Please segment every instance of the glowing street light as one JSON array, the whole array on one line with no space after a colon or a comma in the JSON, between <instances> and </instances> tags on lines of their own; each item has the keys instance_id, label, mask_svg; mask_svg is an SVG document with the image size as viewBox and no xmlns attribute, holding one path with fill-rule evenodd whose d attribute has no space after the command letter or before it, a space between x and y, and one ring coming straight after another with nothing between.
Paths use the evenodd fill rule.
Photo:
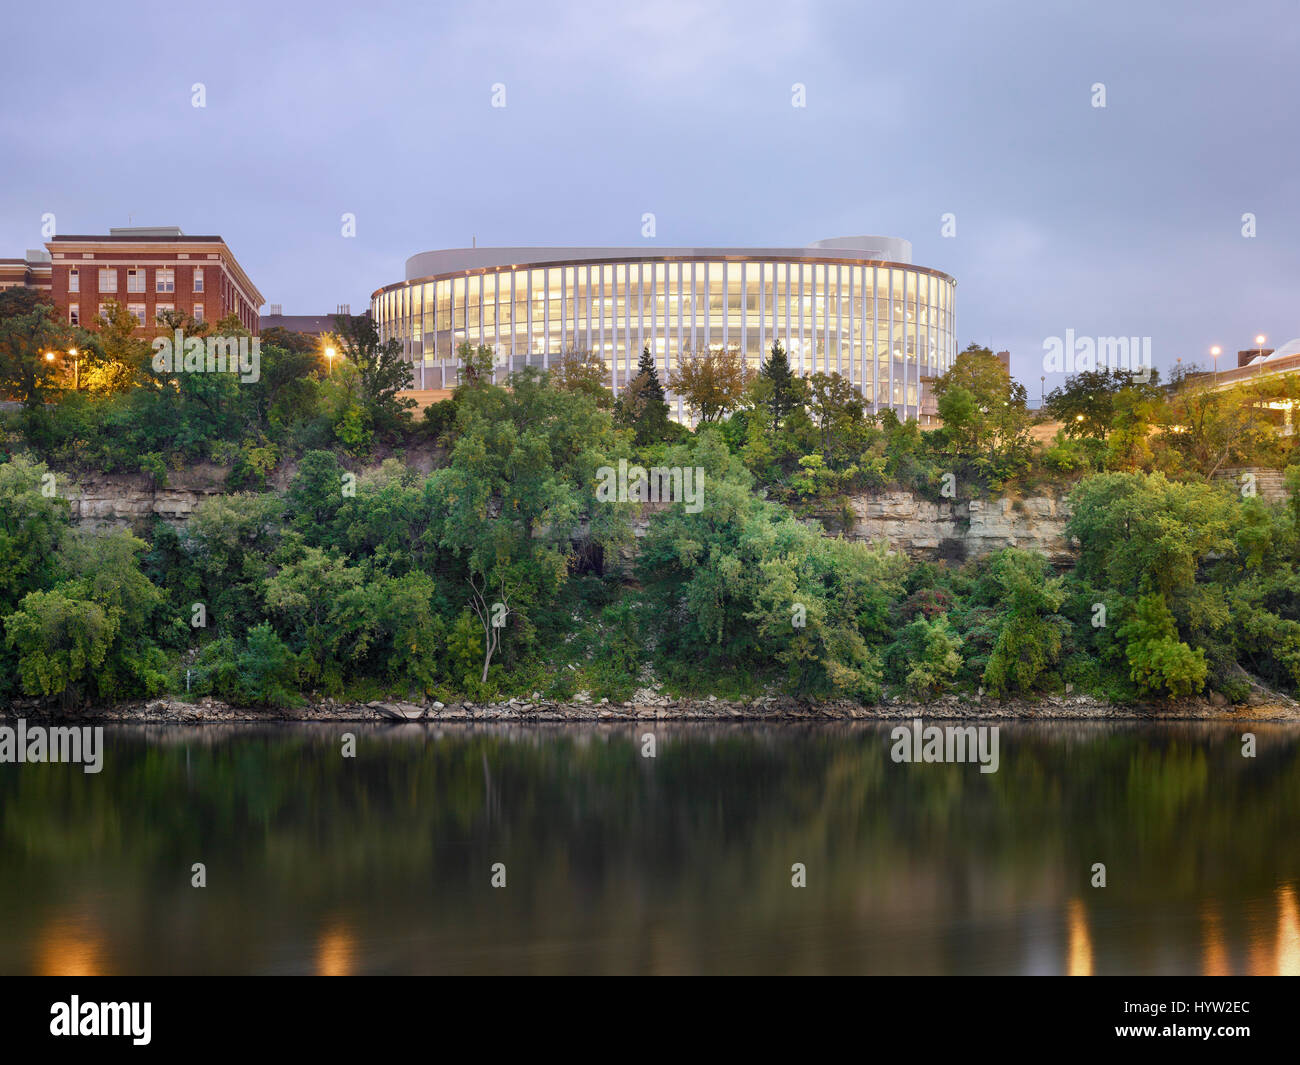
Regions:
<instances>
[{"instance_id":1,"label":"glowing street light","mask_svg":"<svg viewBox=\"0 0 1300 1065\"><path fill-rule=\"evenodd\" d=\"M1216 386L1218 381L1217 360L1221 353L1221 347L1217 345L1211 346L1210 353L1214 360L1214 378Z\"/></svg>"},{"instance_id":2,"label":"glowing street light","mask_svg":"<svg viewBox=\"0 0 1300 1065\"><path fill-rule=\"evenodd\" d=\"M325 349L325 355L327 359L327 375L332 373L332 361L336 354L335 350L332 346Z\"/></svg>"},{"instance_id":3,"label":"glowing street light","mask_svg":"<svg viewBox=\"0 0 1300 1065\"><path fill-rule=\"evenodd\" d=\"M74 391L79 390L79 352L76 347L68 348L68 355L73 359L74 371Z\"/></svg>"}]
</instances>

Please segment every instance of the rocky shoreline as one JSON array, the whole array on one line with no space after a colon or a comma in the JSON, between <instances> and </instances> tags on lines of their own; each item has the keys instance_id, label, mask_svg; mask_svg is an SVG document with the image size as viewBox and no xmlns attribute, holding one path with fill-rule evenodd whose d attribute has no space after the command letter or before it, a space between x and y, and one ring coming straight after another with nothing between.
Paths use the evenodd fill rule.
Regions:
<instances>
[{"instance_id":1,"label":"rocky shoreline","mask_svg":"<svg viewBox=\"0 0 1300 1065\"><path fill-rule=\"evenodd\" d=\"M169 697L108 707L64 711L16 706L0 710L0 717L109 723L302 722L434 722L593 723L641 721L801 721L860 721L914 719L1071 720L1300 721L1300 703L1278 695L1239 705L1196 699L1121 706L1083 695L1049 696L1032 700L995 700L953 695L923 704L896 699L868 706L848 701L801 702L789 697L766 696L748 700L684 699L640 692L632 702L593 701L580 697L562 702L536 698L491 703L380 701L357 703L322 698L299 707L271 709L240 708L206 697L192 702Z\"/></svg>"}]
</instances>

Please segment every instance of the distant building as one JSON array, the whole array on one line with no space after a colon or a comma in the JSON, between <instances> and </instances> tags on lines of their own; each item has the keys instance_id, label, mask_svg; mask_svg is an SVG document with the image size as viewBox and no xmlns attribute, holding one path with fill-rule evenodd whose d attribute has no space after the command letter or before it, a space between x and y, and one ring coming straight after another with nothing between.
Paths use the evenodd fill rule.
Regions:
<instances>
[{"instance_id":1,"label":"distant building","mask_svg":"<svg viewBox=\"0 0 1300 1065\"><path fill-rule=\"evenodd\" d=\"M912 263L910 242L891 237L855 236L819 241L804 247L503 247L436 250L415 255L406 261L405 277L372 293L371 306L382 340L397 339L413 371L415 392L442 391L456 386L461 343L491 348L500 378L526 367L546 368L568 350L595 353L607 364L609 387L618 395L634 377L640 354L648 347L664 383L674 418L685 420L682 399L671 392L670 377L693 352L732 350L755 372L776 340L783 344L795 373L838 372L855 385L872 412L888 409L928 426L938 414L927 381L945 372L955 360L954 278L940 271Z\"/></svg>"},{"instance_id":2,"label":"distant building","mask_svg":"<svg viewBox=\"0 0 1300 1065\"><path fill-rule=\"evenodd\" d=\"M0 290L12 288L26 288L48 295L51 285L51 269L49 253L39 249L28 249L24 258L0 258Z\"/></svg>"},{"instance_id":3,"label":"distant building","mask_svg":"<svg viewBox=\"0 0 1300 1065\"><path fill-rule=\"evenodd\" d=\"M107 235L58 235L46 244L50 259L49 297L71 324L91 325L111 301L118 301L137 317L141 329L154 325L158 313L172 309L204 321L216 321L233 313L254 336L259 332L259 309L264 299L220 236L187 236L177 227L112 228Z\"/></svg>"},{"instance_id":4,"label":"distant building","mask_svg":"<svg viewBox=\"0 0 1300 1065\"><path fill-rule=\"evenodd\" d=\"M1010 377L1011 371L1010 357L1010 352L1004 350L996 353L996 357Z\"/></svg>"},{"instance_id":5,"label":"distant building","mask_svg":"<svg viewBox=\"0 0 1300 1065\"><path fill-rule=\"evenodd\" d=\"M1275 349L1263 348L1255 348L1253 349L1239 350L1237 354L1238 359L1237 364L1238 368L1246 366L1256 362L1256 360L1265 359L1274 354ZM1291 344L1295 344L1294 340Z\"/></svg>"},{"instance_id":6,"label":"distant building","mask_svg":"<svg viewBox=\"0 0 1300 1065\"><path fill-rule=\"evenodd\" d=\"M1261 381L1300 374L1300 336L1275 349L1259 348L1238 351L1238 367L1221 371L1212 370L1192 372L1188 376L1202 386L1218 390L1225 390L1246 382ZM1280 428L1284 435L1290 435L1294 430L1294 413L1292 400L1271 400L1267 405L1279 412Z\"/></svg>"},{"instance_id":7,"label":"distant building","mask_svg":"<svg viewBox=\"0 0 1300 1065\"><path fill-rule=\"evenodd\" d=\"M1244 381L1255 380L1300 373L1300 336L1276 348L1257 348L1238 351L1237 367L1223 370L1214 369L1197 371L1188 374L1188 378L1196 378L1200 384L1220 388L1226 388Z\"/></svg>"},{"instance_id":8,"label":"distant building","mask_svg":"<svg viewBox=\"0 0 1300 1065\"><path fill-rule=\"evenodd\" d=\"M283 315L281 304L271 304L268 308L268 313L260 317L260 329L264 331L273 328L278 328L312 337L318 337L325 333L335 333L337 328L336 317L342 317L346 319L368 316L368 311L366 315L356 316L351 314L349 304L340 304L334 314L316 315Z\"/></svg>"}]
</instances>

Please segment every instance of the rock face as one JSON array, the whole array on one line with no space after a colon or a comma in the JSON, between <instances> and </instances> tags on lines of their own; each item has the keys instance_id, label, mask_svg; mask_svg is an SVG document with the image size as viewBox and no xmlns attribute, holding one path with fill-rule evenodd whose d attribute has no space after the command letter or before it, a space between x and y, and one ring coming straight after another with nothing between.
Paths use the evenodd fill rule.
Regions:
<instances>
[{"instance_id":1,"label":"rock face","mask_svg":"<svg viewBox=\"0 0 1300 1065\"><path fill-rule=\"evenodd\" d=\"M922 499L909 492L898 491L850 498L848 505L854 520L846 526L842 517L826 522L831 529L837 526L850 538L867 541L884 539L894 548L915 557L959 561L983 557L1009 546L1040 552L1057 566L1071 566L1075 557L1064 532L1070 509L1063 495L1040 495L1021 498L1006 497L995 500L960 500L937 502Z\"/></svg>"},{"instance_id":2,"label":"rock face","mask_svg":"<svg viewBox=\"0 0 1300 1065\"><path fill-rule=\"evenodd\" d=\"M181 522L187 519L203 499L225 492L223 471L200 468L193 471L170 473L167 487L154 488L150 480L143 475L78 473L76 483L64 486L61 474L56 481L60 491L66 491L73 521L90 528L113 525L143 523L156 516L168 521Z\"/></svg>"},{"instance_id":3,"label":"rock face","mask_svg":"<svg viewBox=\"0 0 1300 1065\"><path fill-rule=\"evenodd\" d=\"M905 490L849 497L846 509L815 516L829 531L864 541L887 540L891 547L914 557L958 561L980 558L1010 545L1040 552L1058 566L1072 565L1074 556L1063 532L1069 513L1063 493L991 500L929 501ZM224 493L225 469L203 468L171 474L167 487L156 488L142 475L83 474L66 490L74 521L90 527L147 522L153 515L172 522L184 522L204 499ZM652 514L668 508L669 504L644 504L632 527L636 538L644 537ZM629 544L624 561L635 551ZM852 523L845 524L847 514L852 513Z\"/></svg>"},{"instance_id":4,"label":"rock face","mask_svg":"<svg viewBox=\"0 0 1300 1065\"><path fill-rule=\"evenodd\" d=\"M33 699L20 706L0 708L0 721L20 718L65 723L72 720L112 723L217 723L295 721L365 722L401 726L417 721L422 725L490 723L630 723L669 722L910 720L915 718L1033 720L1103 719L1120 720L1299 720L1300 703L1272 692L1236 707L1198 698L1122 706L1085 695L1045 696L1038 699L997 701L971 696L949 695L925 704L895 698L872 706L838 700L809 703L778 695L743 700L675 698L642 690L630 702L522 700L517 698L492 704L379 701L351 703L325 699L290 709L246 709L204 696L193 703L178 697L69 711L43 711Z\"/></svg>"},{"instance_id":5,"label":"rock face","mask_svg":"<svg viewBox=\"0 0 1300 1065\"><path fill-rule=\"evenodd\" d=\"M1008 546L1037 551L1059 567L1073 566L1075 556L1064 531L1070 513L1064 493L992 500L961 500L933 502L906 491L891 491L870 495L850 496L844 509L815 513L811 519L835 534L862 541L886 540L891 548L920 559L944 559L957 562L984 557ZM632 523L635 538L642 538L648 531L651 514L668 508L667 504L644 504ZM630 546L623 551L624 562L630 560L636 549ZM846 523L846 516L851 513L853 521Z\"/></svg>"}]
</instances>

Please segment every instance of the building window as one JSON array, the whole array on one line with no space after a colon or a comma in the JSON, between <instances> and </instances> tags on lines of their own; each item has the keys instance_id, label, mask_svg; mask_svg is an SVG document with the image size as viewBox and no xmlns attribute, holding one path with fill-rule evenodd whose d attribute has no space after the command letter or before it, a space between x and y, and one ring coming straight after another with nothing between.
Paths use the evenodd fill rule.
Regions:
<instances>
[{"instance_id":1,"label":"building window","mask_svg":"<svg viewBox=\"0 0 1300 1065\"><path fill-rule=\"evenodd\" d=\"M128 304L128 312L137 318L138 323L141 327L145 325L146 308L144 304Z\"/></svg>"},{"instance_id":2,"label":"building window","mask_svg":"<svg viewBox=\"0 0 1300 1065\"><path fill-rule=\"evenodd\" d=\"M155 312L156 318L161 318L162 315L172 313L174 310L174 305L160 303L156 305Z\"/></svg>"},{"instance_id":3,"label":"building window","mask_svg":"<svg viewBox=\"0 0 1300 1065\"><path fill-rule=\"evenodd\" d=\"M68 292L79 292L79 272L77 268L72 268L69 273L69 279Z\"/></svg>"},{"instance_id":4,"label":"building window","mask_svg":"<svg viewBox=\"0 0 1300 1065\"><path fill-rule=\"evenodd\" d=\"M200 322L204 321L204 304L194 304L193 309L193 317L196 322Z\"/></svg>"},{"instance_id":5,"label":"building window","mask_svg":"<svg viewBox=\"0 0 1300 1065\"><path fill-rule=\"evenodd\" d=\"M145 273L143 269L127 269L127 293L143 293L145 290Z\"/></svg>"},{"instance_id":6,"label":"building window","mask_svg":"<svg viewBox=\"0 0 1300 1065\"><path fill-rule=\"evenodd\" d=\"M79 325L79 304L69 304L69 324L75 326Z\"/></svg>"},{"instance_id":7,"label":"building window","mask_svg":"<svg viewBox=\"0 0 1300 1065\"><path fill-rule=\"evenodd\" d=\"M107 322L110 318L110 308L108 304L99 304L98 313L100 318Z\"/></svg>"},{"instance_id":8,"label":"building window","mask_svg":"<svg viewBox=\"0 0 1300 1065\"><path fill-rule=\"evenodd\" d=\"M110 268L99 268L98 290L102 293L105 292L117 292L117 273L116 269Z\"/></svg>"},{"instance_id":9,"label":"building window","mask_svg":"<svg viewBox=\"0 0 1300 1065\"><path fill-rule=\"evenodd\" d=\"M202 266L194 269L193 282L193 293L204 293L204 272Z\"/></svg>"},{"instance_id":10,"label":"building window","mask_svg":"<svg viewBox=\"0 0 1300 1065\"><path fill-rule=\"evenodd\" d=\"M174 277L174 269L170 268L160 268L156 270L156 293L168 293L173 292L175 288Z\"/></svg>"}]
</instances>

